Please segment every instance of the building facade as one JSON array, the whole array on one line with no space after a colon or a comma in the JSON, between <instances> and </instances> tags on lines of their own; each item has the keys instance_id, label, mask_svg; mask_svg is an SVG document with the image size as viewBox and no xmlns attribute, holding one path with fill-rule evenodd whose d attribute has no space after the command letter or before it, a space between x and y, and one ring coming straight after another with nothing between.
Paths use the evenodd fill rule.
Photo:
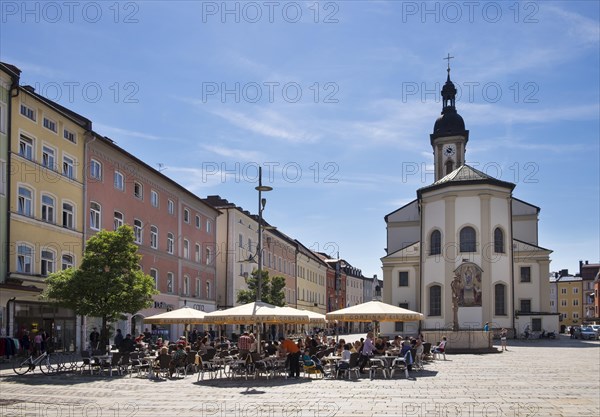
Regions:
<instances>
[{"instance_id":1,"label":"building facade","mask_svg":"<svg viewBox=\"0 0 600 417\"><path fill-rule=\"evenodd\" d=\"M426 316L421 323L393 324L382 324L382 331L389 334L400 331L412 333L422 330L452 329L454 322L453 295L458 303L457 320L460 329L479 329L488 321L492 328L506 328L518 332L529 324L533 330L558 330L557 316L550 313L548 276L551 251L538 245L537 229L539 208L513 197L514 184L495 179L464 163L469 133L455 106L456 89L450 78L450 69L442 92L443 112L435 123L430 139L434 157L435 183L417 190L417 199L384 217L387 227L387 255L382 258L384 278L384 302L421 312Z\"/></svg>"},{"instance_id":2,"label":"building facade","mask_svg":"<svg viewBox=\"0 0 600 417\"><path fill-rule=\"evenodd\" d=\"M9 254L8 235L9 226L8 207L9 182L8 177L9 150L10 124L12 109L11 91L19 85L20 70L17 68L8 64L0 63L0 285L4 285L8 272L8 258ZM6 318L5 303L0 303L0 324L2 329L6 329L5 316Z\"/></svg>"},{"instance_id":3,"label":"building facade","mask_svg":"<svg viewBox=\"0 0 600 417\"><path fill-rule=\"evenodd\" d=\"M296 260L297 304L297 308L316 312L321 314L325 314L327 305L326 288L327 264L313 252L296 239L297 250L296 255Z\"/></svg>"},{"instance_id":4,"label":"building facade","mask_svg":"<svg viewBox=\"0 0 600 417\"><path fill-rule=\"evenodd\" d=\"M72 311L40 301L40 295L45 287L45 278L54 271L79 265L82 258L84 239L83 228L85 215L84 194L85 141L90 134L92 126L91 121L37 94L33 88L28 86L18 86L11 89L10 148L9 164L8 251L6 275L0 303L7 306L9 334L19 336L26 330L34 334L42 329L48 332L56 348L69 348L79 345L79 323Z\"/></svg>"},{"instance_id":5,"label":"building facade","mask_svg":"<svg viewBox=\"0 0 600 417\"><path fill-rule=\"evenodd\" d=\"M159 294L154 297L154 304L150 308L137 312L126 322L117 324L126 333L139 333L145 329L142 318L186 306L208 312L216 310L216 232L215 228L218 211L181 186L118 146L110 139L95 133L87 144L87 175L85 240L100 230L114 230L125 223L133 228L141 259L140 264L143 272L153 277ZM166 338L178 337L184 331L181 325L161 326L153 325L152 329L154 333ZM87 323L86 336L96 323L90 319Z\"/></svg>"},{"instance_id":6,"label":"building facade","mask_svg":"<svg viewBox=\"0 0 600 417\"><path fill-rule=\"evenodd\" d=\"M588 260L579 262L579 274L582 279L582 288L583 318L584 322L595 322L600 320L595 308L595 303L596 297L594 289L594 281L600 271L600 263L591 264Z\"/></svg>"},{"instance_id":7,"label":"building facade","mask_svg":"<svg viewBox=\"0 0 600 417\"><path fill-rule=\"evenodd\" d=\"M560 276L556 279L558 300L557 306L560 317L561 332L564 332L566 326L581 325L583 317L583 305L582 301L583 285L582 278L578 276L564 275L565 276Z\"/></svg>"}]
</instances>

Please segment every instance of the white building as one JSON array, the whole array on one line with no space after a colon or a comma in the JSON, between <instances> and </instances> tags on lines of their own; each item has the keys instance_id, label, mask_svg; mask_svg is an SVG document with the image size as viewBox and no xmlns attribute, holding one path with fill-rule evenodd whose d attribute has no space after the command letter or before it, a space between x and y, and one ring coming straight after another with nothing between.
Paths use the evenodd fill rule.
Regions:
<instances>
[{"instance_id":1,"label":"white building","mask_svg":"<svg viewBox=\"0 0 600 417\"><path fill-rule=\"evenodd\" d=\"M384 302L422 312L426 318L420 323L396 324L382 324L382 333L415 333L419 330L451 329L454 319L451 283L455 275L459 276L458 297L458 321L460 329L481 329L486 321L493 328L505 328L519 331L529 324L532 329L558 329L558 316L550 313L548 276L551 251L538 245L538 207L513 197L515 184L498 180L464 163L469 133L455 106L456 89L450 78L450 68L448 78L442 90L443 108L441 115L436 121L430 139L434 157L435 183L417 190L417 199L385 216L387 227L387 255L382 258L384 279Z\"/></svg>"}]
</instances>

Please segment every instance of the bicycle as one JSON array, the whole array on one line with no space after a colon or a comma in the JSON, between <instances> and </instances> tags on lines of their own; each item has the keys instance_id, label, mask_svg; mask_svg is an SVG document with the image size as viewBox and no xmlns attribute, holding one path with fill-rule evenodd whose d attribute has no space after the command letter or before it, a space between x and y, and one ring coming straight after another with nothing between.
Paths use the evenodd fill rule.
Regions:
<instances>
[{"instance_id":1,"label":"bicycle","mask_svg":"<svg viewBox=\"0 0 600 417\"><path fill-rule=\"evenodd\" d=\"M30 354L27 358L23 359L22 357L16 358L13 364L13 371L18 375L23 375L31 371L33 372L38 364L42 373L46 375L53 375L57 373L60 367L55 356L47 352L44 352L35 358L33 354Z\"/></svg>"}]
</instances>

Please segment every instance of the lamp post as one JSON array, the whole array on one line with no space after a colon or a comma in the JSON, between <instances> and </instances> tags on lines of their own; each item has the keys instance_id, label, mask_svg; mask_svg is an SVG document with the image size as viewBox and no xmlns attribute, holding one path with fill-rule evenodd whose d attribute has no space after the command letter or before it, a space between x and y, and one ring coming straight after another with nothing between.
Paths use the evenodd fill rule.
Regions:
<instances>
[{"instance_id":1,"label":"lamp post","mask_svg":"<svg viewBox=\"0 0 600 417\"><path fill-rule=\"evenodd\" d=\"M258 177L259 182L257 187L254 188L258 191L258 233L257 254L258 258L257 279L257 286L256 301L261 301L262 283L262 213L266 204L266 199L262 199L262 192L267 192L272 190L273 188L269 186L262 185L262 167L259 166L259 173Z\"/></svg>"}]
</instances>

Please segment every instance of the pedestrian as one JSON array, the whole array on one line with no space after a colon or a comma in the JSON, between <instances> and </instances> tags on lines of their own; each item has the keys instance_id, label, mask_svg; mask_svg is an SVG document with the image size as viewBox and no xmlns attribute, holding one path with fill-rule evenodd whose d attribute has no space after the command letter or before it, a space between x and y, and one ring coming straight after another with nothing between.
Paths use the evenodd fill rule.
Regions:
<instances>
[{"instance_id":1,"label":"pedestrian","mask_svg":"<svg viewBox=\"0 0 600 417\"><path fill-rule=\"evenodd\" d=\"M574 326L570 326L570 330L569 331L570 335L570 339L574 339L575 337L575 328Z\"/></svg>"},{"instance_id":2,"label":"pedestrian","mask_svg":"<svg viewBox=\"0 0 600 417\"><path fill-rule=\"evenodd\" d=\"M489 322L486 322L483 328L484 332L488 332L489 330Z\"/></svg>"},{"instance_id":3,"label":"pedestrian","mask_svg":"<svg viewBox=\"0 0 600 417\"><path fill-rule=\"evenodd\" d=\"M528 339L529 338L530 328L529 324L527 324L525 328L524 333L525 339Z\"/></svg>"},{"instance_id":4,"label":"pedestrian","mask_svg":"<svg viewBox=\"0 0 600 417\"><path fill-rule=\"evenodd\" d=\"M116 348L119 349L120 349L121 343L123 342L124 338L122 334L121 329L117 329L117 333L114 338L114 343Z\"/></svg>"},{"instance_id":5,"label":"pedestrian","mask_svg":"<svg viewBox=\"0 0 600 417\"><path fill-rule=\"evenodd\" d=\"M373 339L374 335L371 331L367 333L366 338L360 349L360 356L359 371L361 374L365 374L364 368L368 363L373 355L375 348Z\"/></svg>"},{"instance_id":6,"label":"pedestrian","mask_svg":"<svg viewBox=\"0 0 600 417\"><path fill-rule=\"evenodd\" d=\"M99 343L100 339L100 335L96 327L93 327L93 329L89 337L92 350L98 350Z\"/></svg>"},{"instance_id":7,"label":"pedestrian","mask_svg":"<svg viewBox=\"0 0 600 417\"><path fill-rule=\"evenodd\" d=\"M131 334L127 334L125 338L122 342L119 347L119 352L122 353L130 353L135 351L135 343L133 338L132 340L132 336Z\"/></svg>"},{"instance_id":8,"label":"pedestrian","mask_svg":"<svg viewBox=\"0 0 600 417\"><path fill-rule=\"evenodd\" d=\"M300 375L300 350L297 344L290 339L281 337L280 340L280 345L283 351L287 353L287 362L289 362L289 378L296 377L294 378L298 379Z\"/></svg>"},{"instance_id":9,"label":"pedestrian","mask_svg":"<svg viewBox=\"0 0 600 417\"><path fill-rule=\"evenodd\" d=\"M507 330L506 328L502 328L501 333L501 343L502 351L507 351Z\"/></svg>"}]
</instances>

